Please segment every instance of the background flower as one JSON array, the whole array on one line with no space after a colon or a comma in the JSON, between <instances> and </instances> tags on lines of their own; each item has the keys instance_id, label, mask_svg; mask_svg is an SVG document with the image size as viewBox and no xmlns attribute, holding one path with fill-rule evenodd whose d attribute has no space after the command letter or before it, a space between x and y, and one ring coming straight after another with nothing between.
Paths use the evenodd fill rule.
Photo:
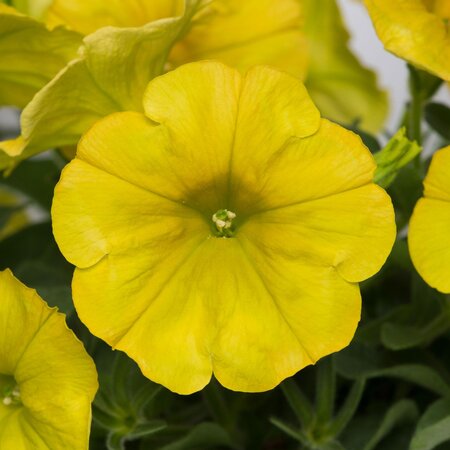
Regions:
<instances>
[{"instance_id":1,"label":"background flower","mask_svg":"<svg viewBox=\"0 0 450 450\"><path fill-rule=\"evenodd\" d=\"M97 388L97 378L95 366L81 344L67 327L63 315L48 307L36 293L22 284L7 270L0 273L0 448L5 449L34 449L39 450L56 449L87 450L91 416L91 403Z\"/></svg>"},{"instance_id":2,"label":"background flower","mask_svg":"<svg viewBox=\"0 0 450 450\"><path fill-rule=\"evenodd\" d=\"M450 218L450 145L435 154L424 182L424 197L418 201L411 219L408 237L410 253L415 267L428 284L442 292L450 293L450 249L449 240Z\"/></svg>"},{"instance_id":3,"label":"background flower","mask_svg":"<svg viewBox=\"0 0 450 450\"><path fill-rule=\"evenodd\" d=\"M392 207L385 191L371 183L376 164L357 136L321 118L300 81L265 67L251 69L245 77L220 63L206 62L187 65L154 80L147 88L144 105L146 114L126 113L113 115L96 124L80 143L76 159L66 167L56 190L52 213L55 236L64 256L77 266L73 281L74 299L79 316L93 333L134 358L148 377L179 393L191 393L207 385L212 372L226 388L244 391L265 391L305 366L349 344L360 316L360 296L357 284L377 272L387 256L396 235Z\"/></svg>"},{"instance_id":4,"label":"background flower","mask_svg":"<svg viewBox=\"0 0 450 450\"><path fill-rule=\"evenodd\" d=\"M450 38L447 21L450 17L450 11L447 1L413 0L364 0L370 14L379 37L389 51L419 67L436 75L445 80L450 82Z\"/></svg>"}]
</instances>

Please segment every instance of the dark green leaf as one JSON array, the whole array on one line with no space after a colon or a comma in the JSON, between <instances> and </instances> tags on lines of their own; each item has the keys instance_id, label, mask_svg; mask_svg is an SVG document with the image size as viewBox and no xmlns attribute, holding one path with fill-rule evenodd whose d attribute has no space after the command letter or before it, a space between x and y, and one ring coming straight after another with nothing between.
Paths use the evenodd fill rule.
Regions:
<instances>
[{"instance_id":1,"label":"dark green leaf","mask_svg":"<svg viewBox=\"0 0 450 450\"><path fill-rule=\"evenodd\" d=\"M202 423L193 428L186 436L172 443L161 448L160 450L181 450L216 449L221 446L229 448L233 448L233 444L231 439L227 432L220 426L214 423Z\"/></svg>"},{"instance_id":2,"label":"dark green leaf","mask_svg":"<svg viewBox=\"0 0 450 450\"><path fill-rule=\"evenodd\" d=\"M446 399L441 399L432 404L426 411L419 421L416 431L411 442L410 450L430 450L445 442L450 441L450 400Z\"/></svg>"},{"instance_id":3,"label":"dark green leaf","mask_svg":"<svg viewBox=\"0 0 450 450\"><path fill-rule=\"evenodd\" d=\"M374 450L380 442L396 427L406 422L412 422L416 420L419 414L417 407L413 401L409 400L400 400L388 409L377 430L369 442L365 445L364 450Z\"/></svg>"},{"instance_id":4,"label":"dark green leaf","mask_svg":"<svg viewBox=\"0 0 450 450\"><path fill-rule=\"evenodd\" d=\"M431 127L445 139L450 140L450 108L444 104L438 103L431 103L426 105L425 112L425 116L426 120Z\"/></svg>"}]
</instances>

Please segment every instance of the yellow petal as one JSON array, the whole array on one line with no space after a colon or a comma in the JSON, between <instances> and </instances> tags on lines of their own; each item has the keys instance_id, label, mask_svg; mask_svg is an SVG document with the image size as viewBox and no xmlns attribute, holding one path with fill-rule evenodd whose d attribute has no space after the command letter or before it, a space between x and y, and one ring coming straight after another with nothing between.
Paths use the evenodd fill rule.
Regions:
<instances>
[{"instance_id":1,"label":"yellow petal","mask_svg":"<svg viewBox=\"0 0 450 450\"><path fill-rule=\"evenodd\" d=\"M429 12L423 0L364 0L378 35L387 50L421 68L432 73L445 80L450 81L450 36L444 18L435 13Z\"/></svg>"},{"instance_id":2,"label":"yellow petal","mask_svg":"<svg viewBox=\"0 0 450 450\"><path fill-rule=\"evenodd\" d=\"M0 272L0 293L2 300L0 307L0 373L10 376L19 387L21 404L10 406L2 405L0 409L0 448L18 448L44 450L51 448L63 448L72 450L85 450L88 445L89 432L91 416L90 405L97 389L96 371L93 363L81 344L67 327L64 316L46 305L33 290L27 288L14 278L10 271Z\"/></svg>"},{"instance_id":3,"label":"yellow petal","mask_svg":"<svg viewBox=\"0 0 450 450\"><path fill-rule=\"evenodd\" d=\"M442 292L450 293L450 242L449 238L450 220L450 183L448 175L450 168L450 145L435 154L424 182L424 198L419 200L411 218L408 236L409 248L412 260L419 273L428 284Z\"/></svg>"},{"instance_id":4,"label":"yellow petal","mask_svg":"<svg viewBox=\"0 0 450 450\"><path fill-rule=\"evenodd\" d=\"M88 0L54 0L47 12L46 22L51 26L64 25L85 35L92 33L98 29L107 26L130 27L137 27L158 19L177 16L182 14L184 3L182 0L154 0L150 1L142 0Z\"/></svg>"},{"instance_id":5,"label":"yellow petal","mask_svg":"<svg viewBox=\"0 0 450 450\"><path fill-rule=\"evenodd\" d=\"M345 124L352 124L357 122L360 128L373 132L379 131L386 117L388 108L387 95L379 88L375 73L366 68L361 64L348 47L349 35L342 21L339 9L335 0L322 0L318 8L316 0L302 0L305 17L304 32L308 41L309 51L308 73L305 83L309 93L324 117Z\"/></svg>"},{"instance_id":6,"label":"yellow petal","mask_svg":"<svg viewBox=\"0 0 450 450\"><path fill-rule=\"evenodd\" d=\"M32 17L38 20L41 20L53 0L9 0L9 3L15 8L22 13Z\"/></svg>"},{"instance_id":7,"label":"yellow petal","mask_svg":"<svg viewBox=\"0 0 450 450\"><path fill-rule=\"evenodd\" d=\"M376 166L373 157L357 135L324 119L319 122L320 127L316 133L303 139L289 139L289 135L285 135L285 144L271 147L258 141L259 146L252 152L245 151L243 139L240 151L235 153L233 160L233 170L236 181L233 186L235 195L250 213L294 204L325 197L359 187L372 182ZM250 128L247 139L252 142L256 133ZM258 135L265 135L259 130ZM300 111L297 117L302 117Z\"/></svg>"},{"instance_id":8,"label":"yellow petal","mask_svg":"<svg viewBox=\"0 0 450 450\"><path fill-rule=\"evenodd\" d=\"M76 52L81 42L81 37L77 34L61 28L50 31L44 25L9 8L4 5L0 5L0 66L0 105L12 105L22 108L30 101L34 94L46 84L68 61L76 56Z\"/></svg>"},{"instance_id":9,"label":"yellow petal","mask_svg":"<svg viewBox=\"0 0 450 450\"><path fill-rule=\"evenodd\" d=\"M271 241L271 249L287 253L290 257L305 261L312 260L324 265L334 267L343 278L351 282L360 282L374 275L384 263L395 239L394 211L389 198L384 190L373 184L366 185L314 200L308 200L288 206L276 208L253 215L243 226L242 231L261 246L264 242ZM283 250L287 240L289 244L288 249Z\"/></svg>"},{"instance_id":10,"label":"yellow petal","mask_svg":"<svg viewBox=\"0 0 450 450\"><path fill-rule=\"evenodd\" d=\"M302 23L301 6L299 0L248 0L244 2L240 0L214 0L210 5L194 22L188 34L174 48L169 58L173 64L178 65L197 60L208 59L217 59L244 72L251 67L258 64L268 64L300 77L304 76L306 71L307 55L306 43L300 28Z\"/></svg>"},{"instance_id":11,"label":"yellow petal","mask_svg":"<svg viewBox=\"0 0 450 450\"><path fill-rule=\"evenodd\" d=\"M240 176L241 172L256 170L292 136L308 136L318 129L320 121L319 113L309 98L303 85L294 78L266 67L258 67L250 70L241 82L238 73L218 63L206 62L186 65L151 82L146 92L144 103L146 114L153 120L167 127L175 147L183 151L182 157L192 161L201 161L202 165L192 164L183 176L183 183L192 191L202 193L202 198L193 200L202 202L212 214L218 209L217 205L226 201L225 197L229 189L238 191L240 187L227 172L236 170ZM210 195L204 200L205 190L198 180L204 180L214 184L216 196ZM207 133L204 132L204 123L208 123ZM242 174L244 180L247 174Z\"/></svg>"}]
</instances>

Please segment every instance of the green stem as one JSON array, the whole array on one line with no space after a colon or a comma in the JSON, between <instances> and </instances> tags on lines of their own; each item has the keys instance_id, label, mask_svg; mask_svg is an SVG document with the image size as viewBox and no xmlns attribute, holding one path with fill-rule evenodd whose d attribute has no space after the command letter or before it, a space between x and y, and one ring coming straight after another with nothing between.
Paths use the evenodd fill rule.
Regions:
<instances>
[{"instance_id":1,"label":"green stem","mask_svg":"<svg viewBox=\"0 0 450 450\"><path fill-rule=\"evenodd\" d=\"M312 423L313 415L312 408L311 404L309 400L303 393L297 385L293 379L286 379L280 386L283 393L291 408L295 414L298 420L304 429L308 429Z\"/></svg>"},{"instance_id":2,"label":"green stem","mask_svg":"<svg viewBox=\"0 0 450 450\"><path fill-rule=\"evenodd\" d=\"M333 362L333 358L328 357L319 362L318 366L316 390L316 397L317 411L316 411L318 423L323 425L328 423L331 419L333 415L334 409L336 385L336 379Z\"/></svg>"}]
</instances>

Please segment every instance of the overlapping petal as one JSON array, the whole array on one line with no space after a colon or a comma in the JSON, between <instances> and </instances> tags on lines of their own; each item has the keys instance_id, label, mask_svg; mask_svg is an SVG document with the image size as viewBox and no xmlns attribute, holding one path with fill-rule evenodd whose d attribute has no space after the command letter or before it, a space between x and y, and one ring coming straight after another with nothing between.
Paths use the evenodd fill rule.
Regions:
<instances>
[{"instance_id":1,"label":"overlapping petal","mask_svg":"<svg viewBox=\"0 0 450 450\"><path fill-rule=\"evenodd\" d=\"M321 119L300 81L266 67L254 68L242 78L238 72L219 63L207 62L186 65L151 82L145 96L145 114L125 113L112 115L95 125L82 140L75 160L68 165L56 190L52 214L56 239L66 257L77 266L73 283L75 305L80 316L93 333L134 358L148 377L182 394L197 391L207 384L212 373L228 388L245 391L264 391L321 357L348 345L361 314L358 282L378 271L392 246L395 233L392 205L384 192L371 183L375 163L357 136ZM217 237L211 215L224 207L237 213L234 237L227 239Z\"/></svg>"},{"instance_id":2,"label":"overlapping petal","mask_svg":"<svg viewBox=\"0 0 450 450\"><path fill-rule=\"evenodd\" d=\"M63 315L48 307L37 295L35 291L27 288L14 278L10 271L0 272L0 290L2 300L0 306L0 385L4 386L12 380L20 391L20 402L16 404L0 403L0 448L45 450L61 448L77 450L85 450L88 444L91 414L90 406L97 388L96 371L92 361L83 348L81 344L67 327Z\"/></svg>"},{"instance_id":3,"label":"overlapping petal","mask_svg":"<svg viewBox=\"0 0 450 450\"><path fill-rule=\"evenodd\" d=\"M23 107L30 101L34 94L55 76L70 60L76 56L76 52L81 43L81 36L75 33L62 28L58 28L52 31L46 28L45 25L19 13L14 9L0 3L0 105L11 105L19 107Z\"/></svg>"},{"instance_id":4,"label":"overlapping petal","mask_svg":"<svg viewBox=\"0 0 450 450\"><path fill-rule=\"evenodd\" d=\"M450 293L450 240L449 236L450 222L450 180L448 175L450 170L450 145L435 154L424 182L424 197L419 200L412 215L408 237L409 247L412 260L416 268L425 281L433 287L445 293Z\"/></svg>"},{"instance_id":5,"label":"overlapping petal","mask_svg":"<svg viewBox=\"0 0 450 450\"><path fill-rule=\"evenodd\" d=\"M446 22L448 10L443 9L446 2L442 2L442 10L438 2L438 8L434 9L430 2L425 0L364 0L371 17L378 35L387 50L421 68L432 73L445 80L450 82L450 35Z\"/></svg>"},{"instance_id":6,"label":"overlapping petal","mask_svg":"<svg viewBox=\"0 0 450 450\"><path fill-rule=\"evenodd\" d=\"M182 15L184 7L184 0L111 0L107 1L103 0L53 0L45 15L46 22L51 26L60 25L64 25L85 35L91 34L100 28L107 26L128 27L135 27L142 26L155 20Z\"/></svg>"}]
</instances>

